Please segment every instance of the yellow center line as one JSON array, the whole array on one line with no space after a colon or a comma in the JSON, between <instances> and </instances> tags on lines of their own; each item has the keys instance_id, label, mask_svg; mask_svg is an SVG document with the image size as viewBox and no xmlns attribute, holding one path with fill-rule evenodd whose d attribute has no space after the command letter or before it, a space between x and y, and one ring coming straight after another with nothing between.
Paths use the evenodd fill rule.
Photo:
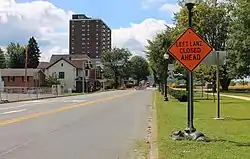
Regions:
<instances>
[{"instance_id":1,"label":"yellow center line","mask_svg":"<svg viewBox=\"0 0 250 159\"><path fill-rule=\"evenodd\" d=\"M41 116L46 115L52 114L67 110L75 108L89 105L95 103L99 102L104 101L110 100L122 97L133 93L135 92L130 92L128 93L111 97L96 99L91 101L78 104L74 105L66 106L56 109L46 111L33 114L21 117L16 118L3 121L0 121L0 126L1 126L5 125L19 122L30 119L36 118Z\"/></svg>"}]
</instances>

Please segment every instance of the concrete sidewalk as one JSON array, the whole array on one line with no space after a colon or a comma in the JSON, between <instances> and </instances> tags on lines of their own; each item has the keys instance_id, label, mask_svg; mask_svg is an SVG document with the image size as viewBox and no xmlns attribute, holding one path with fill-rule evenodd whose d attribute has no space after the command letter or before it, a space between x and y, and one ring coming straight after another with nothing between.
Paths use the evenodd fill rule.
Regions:
<instances>
[{"instance_id":1,"label":"concrete sidewalk","mask_svg":"<svg viewBox=\"0 0 250 159\"><path fill-rule=\"evenodd\" d=\"M238 99L250 101L250 98L248 97L238 96L232 95L220 94L221 96L233 98Z\"/></svg>"}]
</instances>

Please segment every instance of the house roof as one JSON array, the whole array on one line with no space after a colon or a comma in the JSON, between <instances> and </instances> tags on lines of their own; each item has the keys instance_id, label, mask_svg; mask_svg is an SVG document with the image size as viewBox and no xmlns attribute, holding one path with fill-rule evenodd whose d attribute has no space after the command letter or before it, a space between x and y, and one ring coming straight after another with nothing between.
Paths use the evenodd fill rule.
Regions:
<instances>
[{"instance_id":1,"label":"house roof","mask_svg":"<svg viewBox=\"0 0 250 159\"><path fill-rule=\"evenodd\" d=\"M37 68L38 69L43 69L47 68L50 64L50 62L39 62L39 64Z\"/></svg>"},{"instance_id":2,"label":"house roof","mask_svg":"<svg viewBox=\"0 0 250 159\"><path fill-rule=\"evenodd\" d=\"M25 76L25 69L21 68L23 69L0 69L1 73L1 76ZM27 76L35 76L33 75L41 70L39 69L27 69Z\"/></svg>"},{"instance_id":3,"label":"house roof","mask_svg":"<svg viewBox=\"0 0 250 159\"><path fill-rule=\"evenodd\" d=\"M52 55L50 60L51 64L53 62L55 62L62 58L69 60L77 60L75 59L79 60L86 59L91 60L90 57L86 54L55 54L53 55Z\"/></svg>"},{"instance_id":4,"label":"house roof","mask_svg":"<svg viewBox=\"0 0 250 159\"><path fill-rule=\"evenodd\" d=\"M81 69L83 66L83 61L87 61L85 60L70 60L63 58L60 59L54 62L49 64L46 68L48 69L49 68L60 61L63 60L65 61L74 67L77 68Z\"/></svg>"},{"instance_id":5,"label":"house roof","mask_svg":"<svg viewBox=\"0 0 250 159\"><path fill-rule=\"evenodd\" d=\"M57 61L61 59L61 58L68 59L69 59L70 55L68 54L61 54L57 55L52 55L50 59L50 63L56 62Z\"/></svg>"}]
</instances>

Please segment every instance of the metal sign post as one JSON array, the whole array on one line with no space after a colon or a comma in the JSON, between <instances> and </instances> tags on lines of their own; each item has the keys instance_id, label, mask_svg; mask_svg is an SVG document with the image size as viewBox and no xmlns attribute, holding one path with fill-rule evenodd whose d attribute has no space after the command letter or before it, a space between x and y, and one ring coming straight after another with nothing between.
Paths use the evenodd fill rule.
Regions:
<instances>
[{"instance_id":1,"label":"metal sign post","mask_svg":"<svg viewBox=\"0 0 250 159\"><path fill-rule=\"evenodd\" d=\"M194 100L193 81L193 71L212 50L213 48L199 35L192 29L192 8L194 7L194 3L188 3L186 4L188 11L188 15L189 27L172 45L169 49L169 53L174 57L184 66L185 66L188 71L188 102L188 118L187 127L185 131L190 134L196 131L196 130L193 125L194 108L193 103L194 103L193 98Z\"/></svg>"},{"instance_id":2,"label":"metal sign post","mask_svg":"<svg viewBox=\"0 0 250 159\"><path fill-rule=\"evenodd\" d=\"M221 117L221 113L220 96L220 72L219 67L225 64L226 57L227 55L226 51L218 51L214 50L213 52L212 50L212 53L208 55L204 61L202 61L202 64L208 65L212 66L212 65L216 66L217 69L216 74L217 91L217 101L216 105L217 107L217 111L216 118L213 119L219 120L223 120L224 118Z\"/></svg>"}]
</instances>

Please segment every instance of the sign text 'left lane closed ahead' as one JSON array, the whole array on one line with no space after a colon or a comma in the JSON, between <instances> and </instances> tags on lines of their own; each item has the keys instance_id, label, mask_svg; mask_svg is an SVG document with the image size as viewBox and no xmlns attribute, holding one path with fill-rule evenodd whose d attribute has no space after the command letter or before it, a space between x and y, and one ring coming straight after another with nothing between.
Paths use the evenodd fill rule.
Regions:
<instances>
[{"instance_id":1,"label":"sign text 'left lane closed ahead'","mask_svg":"<svg viewBox=\"0 0 250 159\"><path fill-rule=\"evenodd\" d=\"M213 48L200 36L192 29L190 28L188 28L175 42L169 49L169 53L173 56L181 63L190 71L192 71L200 64L202 60L206 58L207 55L211 52Z\"/></svg>"}]
</instances>

